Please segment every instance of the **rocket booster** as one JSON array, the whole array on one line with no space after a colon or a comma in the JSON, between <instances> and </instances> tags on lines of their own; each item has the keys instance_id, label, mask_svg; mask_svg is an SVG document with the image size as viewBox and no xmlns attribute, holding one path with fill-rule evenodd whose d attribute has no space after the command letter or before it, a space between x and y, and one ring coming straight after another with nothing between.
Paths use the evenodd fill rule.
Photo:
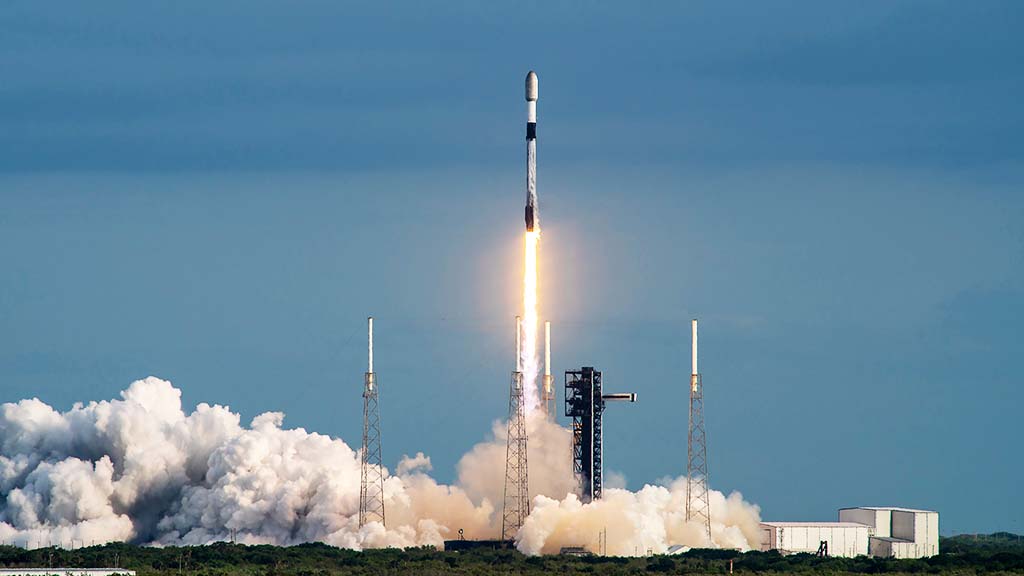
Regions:
<instances>
[{"instance_id":1,"label":"rocket booster","mask_svg":"<svg viewBox=\"0 0 1024 576\"><path fill-rule=\"evenodd\" d=\"M537 123L536 108L538 97L538 79L535 72L530 71L526 77L525 86L525 96L527 103L527 129L526 133L527 147L527 201L525 209L525 215L526 231L531 232L539 225L536 185L536 127Z\"/></svg>"}]
</instances>

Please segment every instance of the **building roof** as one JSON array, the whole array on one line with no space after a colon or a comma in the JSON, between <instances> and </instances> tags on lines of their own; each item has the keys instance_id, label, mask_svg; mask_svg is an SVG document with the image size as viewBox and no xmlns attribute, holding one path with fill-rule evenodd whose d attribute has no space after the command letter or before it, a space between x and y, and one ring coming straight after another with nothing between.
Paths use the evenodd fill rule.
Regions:
<instances>
[{"instance_id":1,"label":"building roof","mask_svg":"<svg viewBox=\"0 0 1024 576\"><path fill-rule=\"evenodd\" d=\"M761 524L764 525L778 527L833 527L856 528L868 528L869 526L865 524L854 522L789 522L767 521L762 521Z\"/></svg>"},{"instance_id":2,"label":"building roof","mask_svg":"<svg viewBox=\"0 0 1024 576\"><path fill-rule=\"evenodd\" d=\"M879 540L894 543L903 543L912 544L915 542L912 540L903 539L891 537L880 537L872 536L871 539L875 540Z\"/></svg>"},{"instance_id":3,"label":"building roof","mask_svg":"<svg viewBox=\"0 0 1024 576\"><path fill-rule=\"evenodd\" d=\"M854 507L842 508L839 510L853 510L858 509L880 511L894 511L920 513L937 513L936 511L928 510L899 507L887 507L865 506L861 506L859 507Z\"/></svg>"}]
</instances>

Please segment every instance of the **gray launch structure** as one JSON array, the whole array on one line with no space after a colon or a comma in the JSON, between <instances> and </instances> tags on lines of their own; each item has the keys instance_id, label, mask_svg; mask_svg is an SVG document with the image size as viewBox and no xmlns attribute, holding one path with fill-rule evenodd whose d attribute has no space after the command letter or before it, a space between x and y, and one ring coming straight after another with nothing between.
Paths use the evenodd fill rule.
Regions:
<instances>
[{"instance_id":1,"label":"gray launch structure","mask_svg":"<svg viewBox=\"0 0 1024 576\"><path fill-rule=\"evenodd\" d=\"M361 470L359 524L360 528L370 522L379 522L385 526L384 489L384 477L382 457L378 385L373 363L373 317L368 317L368 370L364 376L363 399L363 433L361 453Z\"/></svg>"},{"instance_id":2,"label":"gray launch structure","mask_svg":"<svg viewBox=\"0 0 1024 576\"><path fill-rule=\"evenodd\" d=\"M687 468L686 521L699 522L709 545L711 544L710 502L708 491L707 447L703 405L703 386L697 360L697 321L695 318L692 322L692 371L690 379L690 389Z\"/></svg>"},{"instance_id":3,"label":"gray launch structure","mask_svg":"<svg viewBox=\"0 0 1024 576\"><path fill-rule=\"evenodd\" d=\"M603 414L606 402L613 401L636 402L636 393L623 393L603 394L602 373L593 368L584 366L579 370L565 371L565 415L572 418L572 448L573 470L579 486L581 500L585 503L602 498L603 489Z\"/></svg>"},{"instance_id":4,"label":"gray launch structure","mask_svg":"<svg viewBox=\"0 0 1024 576\"><path fill-rule=\"evenodd\" d=\"M501 540L508 542L512 541L530 513L530 503L528 483L527 435L523 378L521 359L521 318L517 315L515 338L515 369L511 375L509 401L509 415L507 431L506 471L504 487Z\"/></svg>"}]
</instances>

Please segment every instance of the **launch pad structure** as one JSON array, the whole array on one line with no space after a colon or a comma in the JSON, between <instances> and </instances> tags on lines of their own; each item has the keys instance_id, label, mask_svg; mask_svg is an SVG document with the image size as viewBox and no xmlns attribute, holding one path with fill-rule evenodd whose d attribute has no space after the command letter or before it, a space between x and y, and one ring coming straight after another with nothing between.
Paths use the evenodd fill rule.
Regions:
<instances>
[{"instance_id":1,"label":"launch pad structure","mask_svg":"<svg viewBox=\"0 0 1024 576\"><path fill-rule=\"evenodd\" d=\"M692 319L692 372L690 380L690 388L687 469L686 522L699 522L710 546L712 542L711 536L710 511L708 488L707 449L703 410L703 388L701 376L698 370L697 355L697 319Z\"/></svg>"},{"instance_id":2,"label":"launch pad structure","mask_svg":"<svg viewBox=\"0 0 1024 576\"><path fill-rule=\"evenodd\" d=\"M361 469L359 523L360 528L370 522L379 522L385 526L384 489L384 475L382 461L379 402L378 387L373 365L373 317L368 317L368 370L364 376L363 399L363 432L361 454Z\"/></svg>"},{"instance_id":3,"label":"launch pad structure","mask_svg":"<svg viewBox=\"0 0 1024 576\"><path fill-rule=\"evenodd\" d=\"M505 477L501 541L512 541L530 513L530 505L528 485L527 436L522 364L521 355L521 318L517 315L515 338L515 370L511 375L509 402L509 412L507 434L506 472Z\"/></svg>"},{"instance_id":4,"label":"launch pad structure","mask_svg":"<svg viewBox=\"0 0 1024 576\"><path fill-rule=\"evenodd\" d=\"M619 393L603 394L602 373L591 367L584 366L580 370L565 371L565 416L572 418L572 448L573 470L580 488L581 501L585 503L601 499L603 491L603 413L607 402L612 401L636 402L636 393Z\"/></svg>"}]
</instances>

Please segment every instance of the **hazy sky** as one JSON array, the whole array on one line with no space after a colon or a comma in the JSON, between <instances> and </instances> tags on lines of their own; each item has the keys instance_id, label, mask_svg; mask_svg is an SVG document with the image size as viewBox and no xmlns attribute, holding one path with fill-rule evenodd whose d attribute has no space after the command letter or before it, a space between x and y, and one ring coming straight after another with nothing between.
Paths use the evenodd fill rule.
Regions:
<instances>
[{"instance_id":1,"label":"hazy sky","mask_svg":"<svg viewBox=\"0 0 1024 576\"><path fill-rule=\"evenodd\" d=\"M338 2L3 3L0 31L0 402L36 396L57 406L113 397L134 379L156 374L183 388L185 404L226 403L248 418L266 410L285 411L286 423L360 442L365 316L377 316L376 366L381 384L385 461L424 451L442 480L452 480L455 462L506 412L513 318L518 311L525 170L523 78L531 67L540 75L538 181L543 221L541 314L553 322L555 369L593 365L604 371L607 389L639 393L638 405L611 405L606 415L605 468L625 474L630 488L685 472L689 318L700 317L712 487L743 492L771 520L831 520L842 506L897 505L937 509L943 533L1024 529L1021 326L1024 322L1024 40L1020 2L832 2L616 4L537 2L497 10L491 3L398 3L391 12Z\"/></svg>"}]
</instances>

